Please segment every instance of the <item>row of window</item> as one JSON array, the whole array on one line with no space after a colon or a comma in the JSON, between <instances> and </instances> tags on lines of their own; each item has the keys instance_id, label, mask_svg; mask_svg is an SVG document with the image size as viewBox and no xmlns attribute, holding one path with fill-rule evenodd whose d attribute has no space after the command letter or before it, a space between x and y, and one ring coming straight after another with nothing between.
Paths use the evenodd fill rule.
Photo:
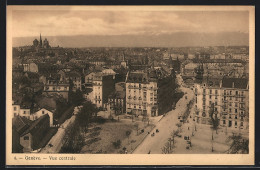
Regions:
<instances>
[{"instance_id":1,"label":"row of window","mask_svg":"<svg viewBox=\"0 0 260 170\"><path fill-rule=\"evenodd\" d=\"M50 87L46 86L45 89L48 90L56 90L56 87ZM58 86L57 89L57 90L61 90L62 88ZM67 90L68 88L69 87L64 87L64 90Z\"/></svg>"},{"instance_id":2,"label":"row of window","mask_svg":"<svg viewBox=\"0 0 260 170\"><path fill-rule=\"evenodd\" d=\"M234 90L234 94L237 96L244 96L244 91L240 91L240 92L236 90L235 92ZM209 94L211 94L214 95L212 94L218 95L218 90L217 89L215 90L209 89ZM224 95L232 95L233 94L232 90L224 90ZM206 94L206 89L203 89L203 94ZM195 93L199 92L198 91L197 87L196 89L195 87ZM214 94L213 92L214 90Z\"/></svg>"},{"instance_id":3,"label":"row of window","mask_svg":"<svg viewBox=\"0 0 260 170\"><path fill-rule=\"evenodd\" d=\"M134 106L133 104L134 108L135 110L138 106L139 109L141 109L141 105L138 105L134 104ZM132 106L132 104L128 104L128 108L131 108ZM146 110L146 105L143 105L143 109Z\"/></svg>"}]
</instances>

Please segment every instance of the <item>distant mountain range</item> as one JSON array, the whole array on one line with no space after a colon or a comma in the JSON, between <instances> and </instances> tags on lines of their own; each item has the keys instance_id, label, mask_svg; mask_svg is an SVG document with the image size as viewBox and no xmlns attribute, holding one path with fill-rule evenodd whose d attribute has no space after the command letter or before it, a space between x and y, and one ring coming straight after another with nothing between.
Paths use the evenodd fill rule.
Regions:
<instances>
[{"instance_id":1,"label":"distant mountain range","mask_svg":"<svg viewBox=\"0 0 260 170\"><path fill-rule=\"evenodd\" d=\"M249 46L249 33L233 32L211 33L198 33L182 32L180 33L167 34L151 35L90 35L64 36L46 36L42 35L43 41L46 37L48 39L51 46L70 47L74 48L87 47L174 47L197 46ZM35 38L39 39L39 37L13 37L13 47L23 46L28 45L32 45L32 43Z\"/></svg>"}]
</instances>

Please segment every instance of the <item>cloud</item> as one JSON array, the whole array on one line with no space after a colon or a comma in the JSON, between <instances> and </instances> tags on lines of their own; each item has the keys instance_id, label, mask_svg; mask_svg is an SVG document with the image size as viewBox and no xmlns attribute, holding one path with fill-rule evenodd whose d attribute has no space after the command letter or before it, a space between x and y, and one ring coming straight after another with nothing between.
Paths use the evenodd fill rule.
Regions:
<instances>
[{"instance_id":1,"label":"cloud","mask_svg":"<svg viewBox=\"0 0 260 170\"><path fill-rule=\"evenodd\" d=\"M41 10L37 11L30 10L32 11L13 11L13 36L15 37L38 36L40 31L44 36L75 35L138 35L151 34L155 35L164 34L169 34L179 32L212 32L231 31L246 32L248 28L247 27L248 17L246 14L226 13L223 18L223 14L214 12L185 12L159 11L155 12L151 11L85 11L64 11L60 10L46 11Z\"/></svg>"}]
</instances>

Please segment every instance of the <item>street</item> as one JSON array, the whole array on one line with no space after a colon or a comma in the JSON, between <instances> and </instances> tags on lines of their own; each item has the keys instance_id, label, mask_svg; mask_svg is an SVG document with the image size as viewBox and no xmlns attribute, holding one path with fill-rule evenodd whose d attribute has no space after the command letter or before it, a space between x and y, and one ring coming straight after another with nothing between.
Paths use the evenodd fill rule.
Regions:
<instances>
[{"instance_id":1,"label":"street","mask_svg":"<svg viewBox=\"0 0 260 170\"><path fill-rule=\"evenodd\" d=\"M165 144L168 140L168 139L171 135L171 133L174 129L176 131L178 127L175 125L180 122L179 121L178 117L179 113L180 115L184 113L187 109L187 105L194 97L193 91L191 89L187 88L181 86L182 82L181 76L177 74L177 79L178 83L180 86L180 90L184 92L184 96L178 101L176 105L176 109L169 112L162 118L160 122L157 123L156 127L152 130L150 134L154 133L155 135L154 136L148 135L140 145L134 150L133 154L148 154L149 152L152 154L160 154L162 153L162 149ZM158 131L160 132L156 133L156 129L160 130ZM187 99L185 99L185 96L187 96Z\"/></svg>"},{"instance_id":2,"label":"street","mask_svg":"<svg viewBox=\"0 0 260 170\"><path fill-rule=\"evenodd\" d=\"M45 147L41 149L40 153L58 153L60 150L62 146L62 140L65 134L65 131L68 126L74 122L76 117L75 115L79 110L79 108L75 107L74 110L74 115L70 118L65 121L59 128L57 132L51 139Z\"/></svg>"}]
</instances>

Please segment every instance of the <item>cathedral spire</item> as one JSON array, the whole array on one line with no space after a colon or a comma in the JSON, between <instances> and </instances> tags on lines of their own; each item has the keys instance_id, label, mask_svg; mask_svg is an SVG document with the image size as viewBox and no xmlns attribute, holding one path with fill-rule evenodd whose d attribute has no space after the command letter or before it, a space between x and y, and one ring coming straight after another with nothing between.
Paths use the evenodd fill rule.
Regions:
<instances>
[{"instance_id":1,"label":"cathedral spire","mask_svg":"<svg viewBox=\"0 0 260 170\"><path fill-rule=\"evenodd\" d=\"M40 47L42 47L42 43L41 32L40 35Z\"/></svg>"}]
</instances>

